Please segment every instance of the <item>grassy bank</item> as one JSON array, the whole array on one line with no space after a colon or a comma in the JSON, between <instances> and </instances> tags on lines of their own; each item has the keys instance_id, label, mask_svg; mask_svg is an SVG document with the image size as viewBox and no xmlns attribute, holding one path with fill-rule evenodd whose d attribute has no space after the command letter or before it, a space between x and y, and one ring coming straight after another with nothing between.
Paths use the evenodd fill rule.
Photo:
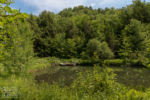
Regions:
<instances>
[{"instance_id":1,"label":"grassy bank","mask_svg":"<svg viewBox=\"0 0 150 100\"><path fill-rule=\"evenodd\" d=\"M53 73L58 71L58 68L54 69L53 67L59 63L66 62L70 62L70 63L75 61L78 62L82 60L75 60L73 59L67 60L55 58L41 58L43 59L36 58L30 63L28 68L27 71L19 76L11 75L8 76L10 77L0 77L0 97L1 99L10 100L58 100L148 100L150 96L150 89L148 88L147 88L143 90L138 90L132 89L121 84L116 81L116 74L114 74L113 70L116 71L118 70L118 72L122 70L120 69L113 69L104 67L100 67L96 66L89 70L82 70L84 71L78 73L76 79L68 86L63 86L57 83L49 84L44 82L40 82L40 84L36 81L35 80L35 76L44 73L46 73L47 69L48 68L52 68L49 70L53 72ZM9 95L4 97L3 93L4 93L3 89L5 89L8 95L14 93L14 95ZM75 68L78 68L76 67L73 68L69 70L72 74L71 70L74 71ZM8 89L14 92L11 92L6 89ZM56 77L57 78L60 76Z\"/></svg>"}]
</instances>

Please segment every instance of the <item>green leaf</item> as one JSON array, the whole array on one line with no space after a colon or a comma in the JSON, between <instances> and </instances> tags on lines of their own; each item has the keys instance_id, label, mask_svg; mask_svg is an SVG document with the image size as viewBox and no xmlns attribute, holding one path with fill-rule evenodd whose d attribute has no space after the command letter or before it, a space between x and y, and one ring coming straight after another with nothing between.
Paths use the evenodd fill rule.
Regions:
<instances>
[{"instance_id":1,"label":"green leaf","mask_svg":"<svg viewBox=\"0 0 150 100\"><path fill-rule=\"evenodd\" d=\"M0 0L0 3L4 4L6 1L7 0Z\"/></svg>"},{"instance_id":2,"label":"green leaf","mask_svg":"<svg viewBox=\"0 0 150 100\"><path fill-rule=\"evenodd\" d=\"M12 13L12 11L10 7L6 6L4 8L8 13Z\"/></svg>"}]
</instances>

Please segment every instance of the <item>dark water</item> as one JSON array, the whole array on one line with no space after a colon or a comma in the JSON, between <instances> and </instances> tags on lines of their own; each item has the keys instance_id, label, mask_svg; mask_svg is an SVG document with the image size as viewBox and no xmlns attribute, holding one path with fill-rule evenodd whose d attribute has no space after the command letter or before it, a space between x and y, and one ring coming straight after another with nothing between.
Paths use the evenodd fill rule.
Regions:
<instances>
[{"instance_id":1,"label":"dark water","mask_svg":"<svg viewBox=\"0 0 150 100\"><path fill-rule=\"evenodd\" d=\"M44 70L39 74L35 77L35 81L36 79L38 83L39 83L43 81L51 84L52 83L56 83L63 86L68 86L76 79L78 71L79 72L83 72L87 70L91 70L93 68L91 67L86 67L78 66L74 67L64 66L53 66L55 67L51 67ZM150 87L150 69L143 68L121 67L112 67L113 70L116 75L116 81L127 86L131 88L146 88Z\"/></svg>"},{"instance_id":2,"label":"dark water","mask_svg":"<svg viewBox=\"0 0 150 100\"><path fill-rule=\"evenodd\" d=\"M74 66L73 67L71 66L54 66L49 68L48 68L42 71L44 71L43 73L36 76L35 79L35 81L36 79L38 83L43 82L43 81L51 84L54 83L56 83L63 86L67 86L71 85L71 84L76 78L79 72L82 72L86 70L91 69L91 67Z\"/></svg>"},{"instance_id":3,"label":"dark water","mask_svg":"<svg viewBox=\"0 0 150 100\"><path fill-rule=\"evenodd\" d=\"M116 81L127 86L131 88L136 88L136 89L140 88L138 89L143 88L149 88L150 86L150 69L142 68L137 68L127 67L123 67L121 68L113 68L116 74L116 79L117 79Z\"/></svg>"}]
</instances>

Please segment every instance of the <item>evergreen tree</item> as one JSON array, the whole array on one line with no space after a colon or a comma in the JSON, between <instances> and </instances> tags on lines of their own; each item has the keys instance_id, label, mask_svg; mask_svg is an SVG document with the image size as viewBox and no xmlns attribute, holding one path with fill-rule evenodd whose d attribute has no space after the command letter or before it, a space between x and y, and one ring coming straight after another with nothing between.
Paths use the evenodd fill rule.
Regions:
<instances>
[{"instance_id":1,"label":"evergreen tree","mask_svg":"<svg viewBox=\"0 0 150 100\"><path fill-rule=\"evenodd\" d=\"M123 33L127 35L127 37L128 35L130 39L129 40L130 44L131 42L131 47L132 51L136 51L143 50L145 46L144 45L144 39L145 39L144 35L141 30L142 30L142 26L140 21L133 19L129 22L131 23L127 25L123 31Z\"/></svg>"},{"instance_id":2,"label":"evergreen tree","mask_svg":"<svg viewBox=\"0 0 150 100\"><path fill-rule=\"evenodd\" d=\"M128 64L131 56L132 51L131 48L130 39L127 35L123 33L122 36L121 40L122 39L121 43L122 41L121 49L119 51L119 55L123 60L124 58L124 63L127 64Z\"/></svg>"}]
</instances>

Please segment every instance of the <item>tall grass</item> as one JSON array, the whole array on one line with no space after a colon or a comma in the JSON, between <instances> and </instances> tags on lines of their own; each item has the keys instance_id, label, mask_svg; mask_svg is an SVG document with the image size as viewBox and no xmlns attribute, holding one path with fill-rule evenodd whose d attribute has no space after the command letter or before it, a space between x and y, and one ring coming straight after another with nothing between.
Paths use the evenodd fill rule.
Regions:
<instances>
[{"instance_id":1,"label":"tall grass","mask_svg":"<svg viewBox=\"0 0 150 100\"><path fill-rule=\"evenodd\" d=\"M97 66L92 70L81 73L79 73L79 77L75 80L71 86L67 87L60 87L59 85L55 84L50 85L46 83L37 84L32 78L25 77L21 77L13 76L7 78L0 78L0 87L6 87L10 88L13 87L16 89L15 93L15 97L4 98L2 95L2 91L3 92L0 88L0 97L1 99L10 100L149 100L150 96L150 91L149 89L144 92L131 89L131 90L120 84L116 82L115 81L115 75L110 69L103 67L105 68L101 68ZM8 92L10 91L5 91Z\"/></svg>"}]
</instances>

